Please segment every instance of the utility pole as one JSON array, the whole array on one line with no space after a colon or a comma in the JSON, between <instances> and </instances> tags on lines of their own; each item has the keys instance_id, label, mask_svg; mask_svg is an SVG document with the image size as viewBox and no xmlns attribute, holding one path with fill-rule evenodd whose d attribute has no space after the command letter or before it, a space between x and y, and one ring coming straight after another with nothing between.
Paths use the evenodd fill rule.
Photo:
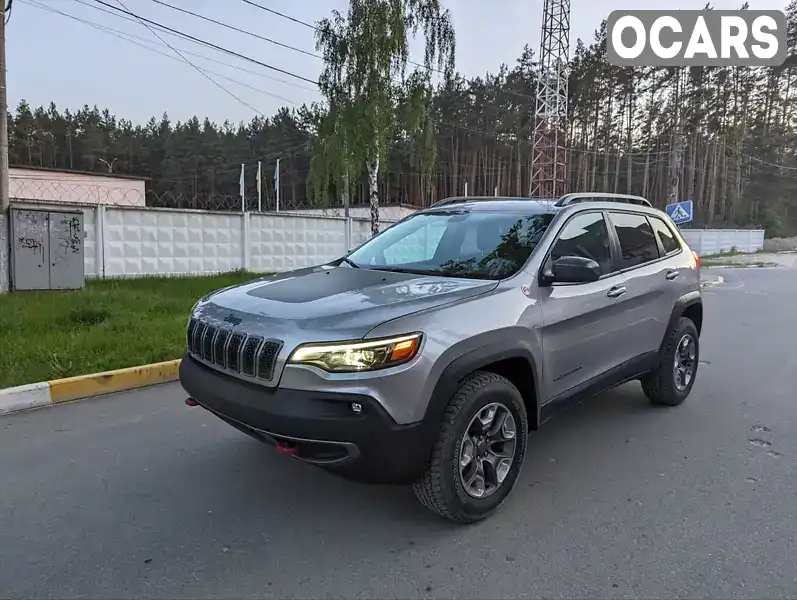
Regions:
<instances>
[{"instance_id":1,"label":"utility pole","mask_svg":"<svg viewBox=\"0 0 797 600\"><path fill-rule=\"evenodd\" d=\"M6 9L5 0L0 0L0 294L10 292L10 232L8 142L6 70L5 43L5 27Z\"/></svg>"},{"instance_id":2,"label":"utility pole","mask_svg":"<svg viewBox=\"0 0 797 600\"><path fill-rule=\"evenodd\" d=\"M280 208L280 158L278 158L276 163L275 170L274 178L275 196L275 204L276 212L279 212Z\"/></svg>"},{"instance_id":3,"label":"utility pole","mask_svg":"<svg viewBox=\"0 0 797 600\"><path fill-rule=\"evenodd\" d=\"M679 197L681 168L684 142L684 119L683 108L681 107L683 90L685 86L684 78L680 70L679 70L675 78L675 85L674 100L673 104L675 108L675 131L673 135L673 143L670 154L670 162L667 204L673 204L684 199Z\"/></svg>"}]
</instances>

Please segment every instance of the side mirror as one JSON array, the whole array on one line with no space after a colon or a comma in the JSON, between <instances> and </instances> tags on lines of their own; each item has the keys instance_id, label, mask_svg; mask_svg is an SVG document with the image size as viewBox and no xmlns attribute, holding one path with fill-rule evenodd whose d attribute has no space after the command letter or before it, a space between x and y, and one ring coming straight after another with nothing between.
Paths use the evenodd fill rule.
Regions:
<instances>
[{"instance_id":1,"label":"side mirror","mask_svg":"<svg viewBox=\"0 0 797 600\"><path fill-rule=\"evenodd\" d=\"M570 283L584 283L597 281L602 274L600 265L595 261L587 258L576 256L563 256L553 262L552 268L549 277L551 283L557 282Z\"/></svg>"}]
</instances>

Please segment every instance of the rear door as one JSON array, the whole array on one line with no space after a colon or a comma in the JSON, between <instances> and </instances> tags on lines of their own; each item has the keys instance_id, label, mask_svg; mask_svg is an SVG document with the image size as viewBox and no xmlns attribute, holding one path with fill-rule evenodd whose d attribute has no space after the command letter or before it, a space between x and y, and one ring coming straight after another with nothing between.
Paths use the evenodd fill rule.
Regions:
<instances>
[{"instance_id":1,"label":"rear door","mask_svg":"<svg viewBox=\"0 0 797 600\"><path fill-rule=\"evenodd\" d=\"M672 222L667 218L654 215L648 215L648 219L655 233L659 247L660 254L665 257L666 269L664 274L666 291L664 291L672 308L680 297L699 288L699 273L695 267L691 251L688 247L682 244Z\"/></svg>"},{"instance_id":2,"label":"rear door","mask_svg":"<svg viewBox=\"0 0 797 600\"><path fill-rule=\"evenodd\" d=\"M589 382L621 363L630 337L624 302L625 277L616 266L606 217L601 209L576 213L568 219L554 241L544 263L543 269L549 268L552 261L563 256L581 256L597 261L603 273L599 281L584 283L557 283L547 286L540 286L540 299L543 318L543 378L544 394L547 399L553 399Z\"/></svg>"},{"instance_id":3,"label":"rear door","mask_svg":"<svg viewBox=\"0 0 797 600\"><path fill-rule=\"evenodd\" d=\"M620 252L620 267L626 279L626 290L624 306L627 322L633 333L626 349L626 360L628 361L659 349L672 311L673 303L670 282L672 267L661 247L647 215L633 210L613 209L608 211L612 231Z\"/></svg>"}]
</instances>

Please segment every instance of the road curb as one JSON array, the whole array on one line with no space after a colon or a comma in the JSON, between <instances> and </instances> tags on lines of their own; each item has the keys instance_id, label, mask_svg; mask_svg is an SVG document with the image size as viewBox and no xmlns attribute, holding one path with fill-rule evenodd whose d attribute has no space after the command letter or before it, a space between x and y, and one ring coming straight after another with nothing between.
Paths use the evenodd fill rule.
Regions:
<instances>
[{"instance_id":1,"label":"road curb","mask_svg":"<svg viewBox=\"0 0 797 600\"><path fill-rule=\"evenodd\" d=\"M176 360L98 373L24 385L0 390L0 415L13 413L23 410L73 401L111 393L135 389L151 385L173 381L179 379L179 367L181 360Z\"/></svg>"}]
</instances>

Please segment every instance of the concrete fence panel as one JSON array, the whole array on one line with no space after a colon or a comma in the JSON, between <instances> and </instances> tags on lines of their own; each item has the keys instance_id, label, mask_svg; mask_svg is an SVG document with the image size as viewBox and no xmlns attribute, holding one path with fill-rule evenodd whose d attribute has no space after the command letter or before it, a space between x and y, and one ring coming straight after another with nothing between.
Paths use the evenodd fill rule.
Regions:
<instances>
[{"instance_id":1,"label":"concrete fence panel","mask_svg":"<svg viewBox=\"0 0 797 600\"><path fill-rule=\"evenodd\" d=\"M758 252L763 249L765 230L723 229L687 229L682 230L682 234L691 248L699 254L704 255L716 254L733 251L748 253Z\"/></svg>"},{"instance_id":2,"label":"concrete fence panel","mask_svg":"<svg viewBox=\"0 0 797 600\"><path fill-rule=\"evenodd\" d=\"M321 216L272 213L249 213L248 242L249 256L246 268L255 272L279 272L321 264L346 253L346 220L342 218Z\"/></svg>"},{"instance_id":3,"label":"concrete fence panel","mask_svg":"<svg viewBox=\"0 0 797 600\"><path fill-rule=\"evenodd\" d=\"M245 269L255 272L281 272L325 263L347 253L346 218L335 216L288 213L249 213L99 205L89 206L84 204L71 206L85 213L85 268L87 277L132 277L146 275L203 275ZM702 255L729 251L756 252L763 248L764 230L683 230L683 234L691 248ZM364 218L350 218L351 247L359 246L370 238L370 221ZM404 256L396 256L395 260L414 260L416 252L422 254L438 232L418 233L417 248L403 243ZM46 210L54 207L66 209L65 203L52 204L17 200L12 203L13 207ZM390 227L396 221L382 220L380 230Z\"/></svg>"},{"instance_id":4,"label":"concrete fence panel","mask_svg":"<svg viewBox=\"0 0 797 600\"><path fill-rule=\"evenodd\" d=\"M163 209L147 209L120 207L109 207L104 209L104 276L172 275L187 274L196 275L231 271L242 267L243 243L241 215L233 213Z\"/></svg>"}]
</instances>

